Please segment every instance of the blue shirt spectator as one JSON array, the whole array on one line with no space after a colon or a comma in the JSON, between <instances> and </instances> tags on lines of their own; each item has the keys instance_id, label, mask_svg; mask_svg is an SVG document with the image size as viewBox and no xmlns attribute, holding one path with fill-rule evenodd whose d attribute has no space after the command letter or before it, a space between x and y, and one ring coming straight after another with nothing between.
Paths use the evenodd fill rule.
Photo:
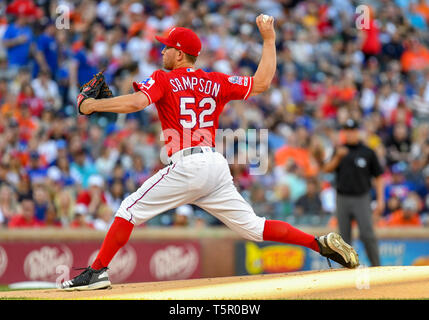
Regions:
<instances>
[{"instance_id":1,"label":"blue shirt spectator","mask_svg":"<svg viewBox=\"0 0 429 320\"><path fill-rule=\"evenodd\" d=\"M77 52L74 57L77 63L77 78L79 86L83 85L85 83L90 80L93 76L95 74L98 72L97 68L92 64L85 49L86 48L83 48Z\"/></svg>"},{"instance_id":2,"label":"blue shirt spectator","mask_svg":"<svg viewBox=\"0 0 429 320\"><path fill-rule=\"evenodd\" d=\"M301 83L296 77L295 73L291 71L288 71L286 75L287 76L283 78L281 82L283 86L289 90L290 97L291 97L294 103L299 103L303 101L304 99L304 95Z\"/></svg>"},{"instance_id":3,"label":"blue shirt spectator","mask_svg":"<svg viewBox=\"0 0 429 320\"><path fill-rule=\"evenodd\" d=\"M8 62L10 67L20 67L27 66L30 61L30 53L31 45L34 40L34 36L31 27L25 24L24 20L20 20L23 18L18 18L16 22L9 25L4 34L3 39L3 45L7 48L7 52Z\"/></svg>"},{"instance_id":4,"label":"blue shirt spectator","mask_svg":"<svg viewBox=\"0 0 429 320\"><path fill-rule=\"evenodd\" d=\"M36 46L37 63L33 71L33 77L36 77L41 67L44 68L48 67L50 72L54 79L58 78L57 77L58 67L58 48L57 41L55 37L55 26L53 23L49 23L46 27L44 32L37 38L36 42Z\"/></svg>"},{"instance_id":5,"label":"blue shirt spectator","mask_svg":"<svg viewBox=\"0 0 429 320\"><path fill-rule=\"evenodd\" d=\"M34 151L30 153L30 158L29 165L26 170L31 182L33 183L37 183L44 180L47 176L47 169L41 162L40 156L37 151Z\"/></svg>"}]
</instances>

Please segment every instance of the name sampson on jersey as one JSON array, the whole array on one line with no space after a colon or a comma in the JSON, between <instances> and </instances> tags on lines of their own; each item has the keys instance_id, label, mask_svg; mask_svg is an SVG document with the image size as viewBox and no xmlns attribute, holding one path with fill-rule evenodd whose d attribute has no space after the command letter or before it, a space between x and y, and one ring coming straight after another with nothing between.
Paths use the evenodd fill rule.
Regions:
<instances>
[{"instance_id":1,"label":"name sampson on jersey","mask_svg":"<svg viewBox=\"0 0 429 320\"><path fill-rule=\"evenodd\" d=\"M209 94L212 96L217 97L219 93L220 89L220 84L211 80L207 80L203 78L184 76L180 77L170 79L170 83L174 89L171 91L175 92L182 91L190 89L193 90L197 90L202 93Z\"/></svg>"}]
</instances>

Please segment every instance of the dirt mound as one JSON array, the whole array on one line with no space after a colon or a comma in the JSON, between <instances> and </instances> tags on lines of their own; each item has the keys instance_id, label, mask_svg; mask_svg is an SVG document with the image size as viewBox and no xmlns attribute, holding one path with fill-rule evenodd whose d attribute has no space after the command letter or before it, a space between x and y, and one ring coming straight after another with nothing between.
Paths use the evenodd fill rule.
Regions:
<instances>
[{"instance_id":1,"label":"dirt mound","mask_svg":"<svg viewBox=\"0 0 429 320\"><path fill-rule=\"evenodd\" d=\"M177 299L183 300L240 299L378 299L418 299L429 298L429 288L427 284L429 280L429 266L414 266L412 267L388 267L360 268L352 270L340 269L279 274L198 279L174 281L138 283L113 285L111 289L98 291L68 292L61 291L56 289L0 292L0 298L53 299L140 299L154 300Z\"/></svg>"}]
</instances>

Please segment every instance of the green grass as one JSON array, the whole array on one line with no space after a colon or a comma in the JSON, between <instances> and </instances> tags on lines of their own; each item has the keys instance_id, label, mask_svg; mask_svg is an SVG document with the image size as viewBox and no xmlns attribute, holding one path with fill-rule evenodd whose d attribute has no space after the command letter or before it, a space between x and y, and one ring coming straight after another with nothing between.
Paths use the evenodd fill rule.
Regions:
<instances>
[{"instance_id":1,"label":"green grass","mask_svg":"<svg viewBox=\"0 0 429 320\"><path fill-rule=\"evenodd\" d=\"M43 290L47 288L29 288L15 289L8 288L10 287L7 285L0 285L0 292L5 291L15 291L32 290Z\"/></svg>"}]
</instances>

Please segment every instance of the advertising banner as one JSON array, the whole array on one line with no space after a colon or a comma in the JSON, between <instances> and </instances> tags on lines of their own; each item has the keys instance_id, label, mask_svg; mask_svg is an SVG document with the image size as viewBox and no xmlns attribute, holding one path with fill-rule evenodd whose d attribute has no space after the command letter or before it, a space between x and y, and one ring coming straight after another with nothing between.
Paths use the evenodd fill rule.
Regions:
<instances>
[{"instance_id":1,"label":"advertising banner","mask_svg":"<svg viewBox=\"0 0 429 320\"><path fill-rule=\"evenodd\" d=\"M275 242L264 242L260 243L245 241L238 241L236 244L236 275L246 275L270 273L280 273L297 271L318 270L329 269L329 265L326 258L308 248L292 245L273 243ZM379 240L380 259L383 266L418 265L429 265L429 240ZM370 266L362 242L357 240L353 244L359 256L362 266ZM331 261L333 269L340 266Z\"/></svg>"},{"instance_id":2,"label":"advertising banner","mask_svg":"<svg viewBox=\"0 0 429 320\"><path fill-rule=\"evenodd\" d=\"M84 268L91 264L95 258L100 247L100 241L33 242L20 241L18 242L0 242L0 284L7 284L23 281L41 281L56 282L69 279L82 272L73 268ZM120 250L110 264L108 272L112 283L155 281L200 278L201 256L200 244L196 241L131 241Z\"/></svg>"},{"instance_id":3,"label":"advertising banner","mask_svg":"<svg viewBox=\"0 0 429 320\"><path fill-rule=\"evenodd\" d=\"M381 264L386 266L389 265L407 266L416 265L429 265L429 240L414 240L410 239L404 240L381 240L378 242ZM360 241L356 241L354 245L359 256L361 265L369 266L370 264L365 252L364 244Z\"/></svg>"}]
</instances>

